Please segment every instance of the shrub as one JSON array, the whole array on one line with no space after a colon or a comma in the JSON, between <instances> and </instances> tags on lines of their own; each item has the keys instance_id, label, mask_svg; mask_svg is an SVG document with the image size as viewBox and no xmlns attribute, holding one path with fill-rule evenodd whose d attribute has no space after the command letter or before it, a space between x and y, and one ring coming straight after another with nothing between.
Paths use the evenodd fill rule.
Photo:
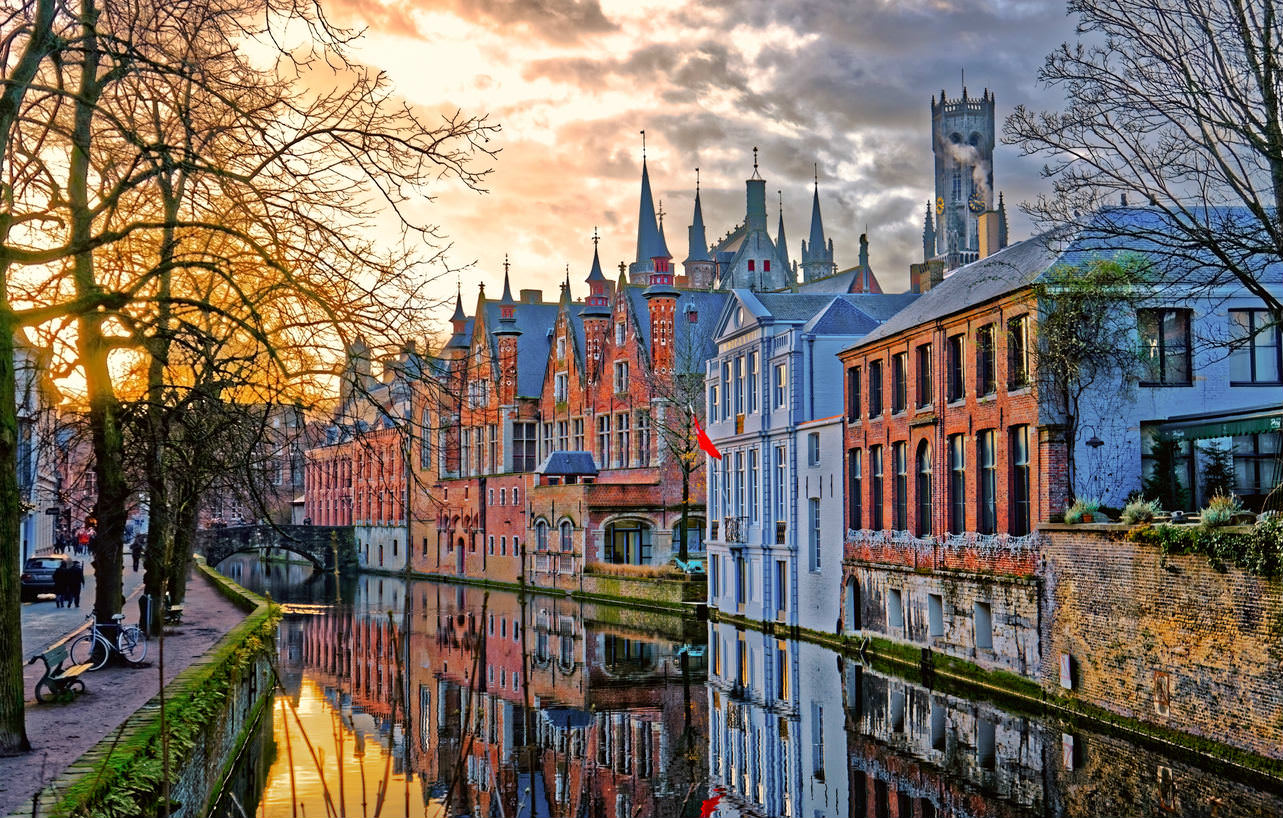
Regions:
<instances>
[{"instance_id":1,"label":"shrub","mask_svg":"<svg viewBox=\"0 0 1283 818\"><path fill-rule=\"evenodd\" d=\"M1120 518L1123 523L1130 525L1152 522L1157 515L1163 513L1160 503L1156 500L1147 501L1143 499L1135 499L1128 503L1121 513Z\"/></svg>"},{"instance_id":2,"label":"shrub","mask_svg":"<svg viewBox=\"0 0 1283 818\"><path fill-rule=\"evenodd\" d=\"M670 564L660 565L640 565L591 562L585 565L584 570L585 574L641 579L686 579L687 575L675 566Z\"/></svg>"},{"instance_id":3,"label":"shrub","mask_svg":"<svg viewBox=\"0 0 1283 818\"><path fill-rule=\"evenodd\" d=\"M1073 524L1081 523L1085 514L1099 512L1101 505L1099 500L1088 498L1077 498L1066 512L1064 518L1066 523Z\"/></svg>"},{"instance_id":4,"label":"shrub","mask_svg":"<svg viewBox=\"0 0 1283 818\"><path fill-rule=\"evenodd\" d=\"M1127 540L1156 546L1165 554L1203 554L1215 570L1224 571L1227 565L1235 565L1253 574L1275 579L1283 573L1283 517L1274 515L1265 517L1246 530L1167 525L1142 525L1127 533Z\"/></svg>"},{"instance_id":5,"label":"shrub","mask_svg":"<svg viewBox=\"0 0 1283 818\"><path fill-rule=\"evenodd\" d=\"M1235 516L1244 510L1237 496L1219 494L1212 497L1207 507L1203 509L1200 516L1202 525L1206 528L1213 528L1226 526L1232 524Z\"/></svg>"}]
</instances>

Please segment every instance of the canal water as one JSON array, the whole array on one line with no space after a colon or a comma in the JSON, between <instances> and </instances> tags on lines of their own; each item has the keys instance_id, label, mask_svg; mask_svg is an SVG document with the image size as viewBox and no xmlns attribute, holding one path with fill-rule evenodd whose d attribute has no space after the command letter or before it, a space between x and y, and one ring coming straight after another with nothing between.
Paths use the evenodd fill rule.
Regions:
<instances>
[{"instance_id":1,"label":"canal water","mask_svg":"<svg viewBox=\"0 0 1283 818\"><path fill-rule=\"evenodd\" d=\"M275 654L281 687L214 812L221 818L260 816L475 816L479 818L730 816L933 818L937 816L1283 816L1283 797L1205 765L1080 724L1073 725L943 689L814 645L728 626L551 596L529 595L367 575L340 584L299 564L267 563L243 554L222 563L222 572L286 605Z\"/></svg>"}]
</instances>

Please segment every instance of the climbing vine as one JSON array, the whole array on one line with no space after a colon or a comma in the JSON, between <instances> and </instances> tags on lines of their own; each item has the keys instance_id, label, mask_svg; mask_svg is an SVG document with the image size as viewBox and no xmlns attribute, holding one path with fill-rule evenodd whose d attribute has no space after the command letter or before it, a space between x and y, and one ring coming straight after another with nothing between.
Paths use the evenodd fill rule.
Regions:
<instances>
[{"instance_id":1,"label":"climbing vine","mask_svg":"<svg viewBox=\"0 0 1283 818\"><path fill-rule=\"evenodd\" d=\"M1127 540L1157 547L1166 555L1200 554L1206 556L1215 570L1224 572L1228 566L1234 565L1252 574L1268 578L1283 578L1283 517L1275 515L1264 519L1247 529L1214 528L1192 525L1141 525L1128 532Z\"/></svg>"}]
</instances>

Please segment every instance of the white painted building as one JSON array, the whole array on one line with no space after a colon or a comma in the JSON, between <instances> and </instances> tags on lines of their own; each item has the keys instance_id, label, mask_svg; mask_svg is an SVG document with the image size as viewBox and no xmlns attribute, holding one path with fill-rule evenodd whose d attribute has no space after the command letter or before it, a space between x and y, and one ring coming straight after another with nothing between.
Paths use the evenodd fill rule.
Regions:
<instances>
[{"instance_id":1,"label":"white painted building","mask_svg":"<svg viewBox=\"0 0 1283 818\"><path fill-rule=\"evenodd\" d=\"M835 354L914 299L915 295L770 293L733 290L714 335L718 353L706 364L707 432L723 457L708 461L709 557L709 605L724 613L832 633L838 621L843 544L842 373Z\"/></svg>"}]
</instances>

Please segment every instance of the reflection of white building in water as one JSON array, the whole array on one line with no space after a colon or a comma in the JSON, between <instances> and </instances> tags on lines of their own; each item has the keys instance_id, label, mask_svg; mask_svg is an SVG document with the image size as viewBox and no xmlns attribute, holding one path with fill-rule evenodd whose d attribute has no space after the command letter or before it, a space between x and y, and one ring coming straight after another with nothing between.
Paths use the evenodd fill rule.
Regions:
<instances>
[{"instance_id":1,"label":"reflection of white building in water","mask_svg":"<svg viewBox=\"0 0 1283 818\"><path fill-rule=\"evenodd\" d=\"M708 685L710 786L725 788L717 815L808 817L848 814L847 748L842 681L831 650L793 640L777 640L774 636L715 622L710 626Z\"/></svg>"}]
</instances>

